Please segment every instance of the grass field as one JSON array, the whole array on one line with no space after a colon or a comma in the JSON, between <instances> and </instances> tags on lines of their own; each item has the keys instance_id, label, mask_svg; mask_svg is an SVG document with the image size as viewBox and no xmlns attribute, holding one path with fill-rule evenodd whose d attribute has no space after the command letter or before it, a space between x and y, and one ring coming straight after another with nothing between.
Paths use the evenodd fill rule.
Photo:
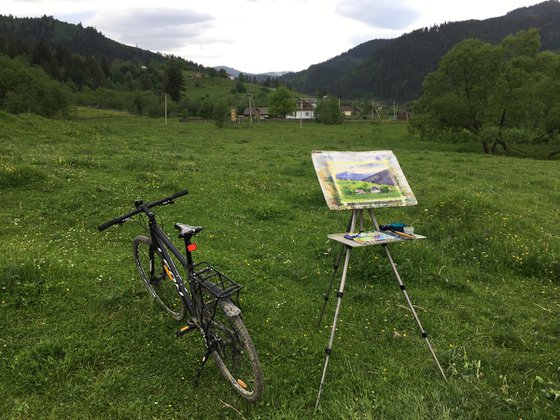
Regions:
<instances>
[{"instance_id":1,"label":"grass field","mask_svg":"<svg viewBox=\"0 0 560 420\"><path fill-rule=\"evenodd\" d=\"M13 116L0 112L0 238L0 418L241 418L286 419L312 417L330 325L326 321L319 331L316 324L337 249L325 236L345 229L349 213L328 211L310 159L311 150L394 150L420 205L378 211L380 223L406 222L428 240L391 245L393 256L450 382L443 382L379 248L355 250L318 418L560 418L560 162L491 157L478 154L479 145L443 145L421 142L407 133L406 125L345 124L334 126L267 123L219 129L213 124L169 122L153 119L106 116L69 121L48 120L29 115ZM237 397L209 362L197 389L191 386L204 348L200 336L173 337L178 325L151 302L131 262L131 239L141 231L134 222L99 233L95 226L130 209L135 198L156 199L187 187L191 194L158 211L169 234L174 221L206 226L198 238L197 258L212 262L244 286L241 303L245 321L259 353L265 377L264 400L252 406ZM333 318L334 298L328 309L327 321Z\"/></svg>"}]
</instances>

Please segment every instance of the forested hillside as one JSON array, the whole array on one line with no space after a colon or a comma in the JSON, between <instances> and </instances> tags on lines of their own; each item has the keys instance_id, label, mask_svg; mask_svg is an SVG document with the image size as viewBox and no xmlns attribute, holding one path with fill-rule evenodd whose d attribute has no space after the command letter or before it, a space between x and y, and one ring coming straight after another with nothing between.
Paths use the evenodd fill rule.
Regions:
<instances>
[{"instance_id":1,"label":"forested hillside","mask_svg":"<svg viewBox=\"0 0 560 420\"><path fill-rule=\"evenodd\" d=\"M84 56L92 56L98 59L104 58L110 61L117 59L124 60L136 60L146 63L151 60L162 61L166 59L160 54L121 44L106 37L94 28L90 27L84 28L81 24L75 25L59 21L47 15L40 18L19 18L11 16L0 16L0 44L8 48L11 56L30 50L39 40L47 41L52 47L60 46L74 53Z\"/></svg>"},{"instance_id":2,"label":"forested hillside","mask_svg":"<svg viewBox=\"0 0 560 420\"><path fill-rule=\"evenodd\" d=\"M328 94L333 81L343 78L348 72L364 63L371 56L392 41L385 39L376 39L361 44L354 48L323 63L312 65L306 70L295 73L290 73L283 76L281 80L298 90L304 91L313 95L322 96Z\"/></svg>"},{"instance_id":3,"label":"forested hillside","mask_svg":"<svg viewBox=\"0 0 560 420\"><path fill-rule=\"evenodd\" d=\"M215 103L225 101L227 105L243 107L246 100L245 87L242 82L230 81L226 72L206 67L182 58L164 55L124 45L107 38L95 29L58 21L52 17L32 18L18 18L11 16L0 16L0 107L12 113L31 112L46 116L68 113L72 105L82 105L121 110L143 115L163 115L163 93L169 94L168 113L183 116L208 118L212 115Z\"/></svg>"},{"instance_id":4,"label":"forested hillside","mask_svg":"<svg viewBox=\"0 0 560 420\"><path fill-rule=\"evenodd\" d=\"M550 0L531 7L517 9L504 16L481 21L477 20L447 23L429 28L422 28L385 43L371 53L362 63L349 61L339 62L340 67L336 75L329 72L331 64L341 56L320 64L314 65L304 72L287 74L281 79L295 89L311 94L326 92L345 98L371 98L411 100L420 96L422 89L422 83L427 74L435 69L442 56L459 42L469 38L476 38L493 43L499 43L505 36L516 33L523 29L536 28L540 30L543 50L560 50L560 3L556 0ZM317 74L322 74L320 87L314 80ZM352 49L343 55L353 55ZM361 45L353 50L361 49Z\"/></svg>"}]
</instances>

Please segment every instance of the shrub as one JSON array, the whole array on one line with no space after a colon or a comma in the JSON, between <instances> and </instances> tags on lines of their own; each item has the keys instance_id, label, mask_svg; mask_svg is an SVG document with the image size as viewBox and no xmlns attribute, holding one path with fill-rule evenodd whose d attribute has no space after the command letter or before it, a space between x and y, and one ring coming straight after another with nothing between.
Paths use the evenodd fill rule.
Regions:
<instances>
[{"instance_id":1,"label":"shrub","mask_svg":"<svg viewBox=\"0 0 560 420\"><path fill-rule=\"evenodd\" d=\"M11 59L5 56L0 56L0 107L11 113L33 113L43 116L50 117L58 113L67 114L71 103L69 92L64 86L53 80L39 67L30 67L20 60L16 59Z\"/></svg>"}]
</instances>

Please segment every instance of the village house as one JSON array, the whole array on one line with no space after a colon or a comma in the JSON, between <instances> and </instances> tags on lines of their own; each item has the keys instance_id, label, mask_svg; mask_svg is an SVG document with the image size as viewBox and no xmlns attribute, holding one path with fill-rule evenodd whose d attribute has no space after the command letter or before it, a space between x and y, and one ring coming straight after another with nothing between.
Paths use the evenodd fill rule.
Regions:
<instances>
[{"instance_id":1,"label":"village house","mask_svg":"<svg viewBox=\"0 0 560 420\"><path fill-rule=\"evenodd\" d=\"M315 118L316 100L312 98L308 98L306 99L298 99L296 105L296 110L294 113L286 115L286 119L313 119Z\"/></svg>"},{"instance_id":2,"label":"village house","mask_svg":"<svg viewBox=\"0 0 560 420\"><path fill-rule=\"evenodd\" d=\"M261 107L254 107L250 109L246 107L243 113L243 116L248 118L252 116L253 118L262 119L267 119L269 118L268 107L265 106Z\"/></svg>"},{"instance_id":3,"label":"village house","mask_svg":"<svg viewBox=\"0 0 560 420\"><path fill-rule=\"evenodd\" d=\"M410 116L410 113L406 110L399 110L397 114L397 119L402 120L409 120Z\"/></svg>"},{"instance_id":4,"label":"village house","mask_svg":"<svg viewBox=\"0 0 560 420\"><path fill-rule=\"evenodd\" d=\"M351 117L355 115L360 111L352 105L342 105L340 108L341 113L342 113L347 117Z\"/></svg>"}]
</instances>

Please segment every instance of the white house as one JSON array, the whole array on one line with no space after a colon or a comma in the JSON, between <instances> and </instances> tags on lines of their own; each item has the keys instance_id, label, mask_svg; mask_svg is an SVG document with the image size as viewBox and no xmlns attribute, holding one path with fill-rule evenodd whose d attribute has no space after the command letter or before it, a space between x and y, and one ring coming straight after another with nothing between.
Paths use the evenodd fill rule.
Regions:
<instances>
[{"instance_id":1,"label":"white house","mask_svg":"<svg viewBox=\"0 0 560 420\"><path fill-rule=\"evenodd\" d=\"M307 119L307 120L315 118L316 100L311 98L303 99L297 99L296 108L296 112L286 115L286 119Z\"/></svg>"}]
</instances>

